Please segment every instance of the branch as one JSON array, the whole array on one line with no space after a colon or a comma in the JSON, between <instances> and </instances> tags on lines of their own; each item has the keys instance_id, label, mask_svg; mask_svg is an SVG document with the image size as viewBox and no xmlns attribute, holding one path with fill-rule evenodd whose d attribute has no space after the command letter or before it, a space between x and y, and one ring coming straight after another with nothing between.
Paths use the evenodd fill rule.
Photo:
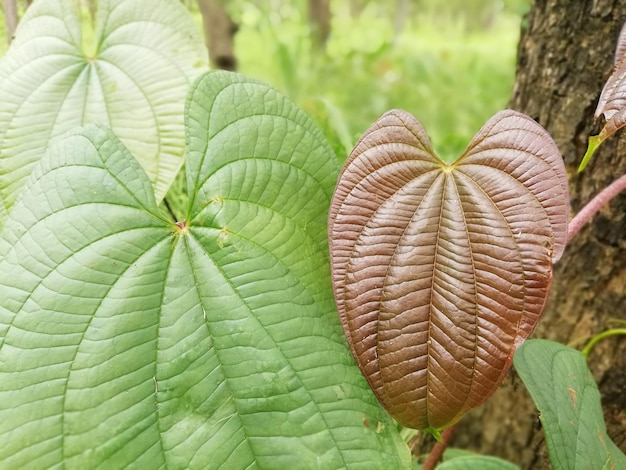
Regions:
<instances>
[{"instance_id":1,"label":"branch","mask_svg":"<svg viewBox=\"0 0 626 470\"><path fill-rule=\"evenodd\" d=\"M626 189L626 175L623 175L604 189L580 210L573 219L569 222L567 242L569 243L571 240L580 230L600 209L602 207L621 192Z\"/></svg>"}]
</instances>

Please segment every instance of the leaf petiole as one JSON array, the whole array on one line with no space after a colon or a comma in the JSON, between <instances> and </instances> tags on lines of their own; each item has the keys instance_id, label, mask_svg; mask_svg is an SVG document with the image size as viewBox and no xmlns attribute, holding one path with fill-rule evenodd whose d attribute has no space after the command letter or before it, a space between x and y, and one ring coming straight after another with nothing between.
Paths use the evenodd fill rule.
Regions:
<instances>
[{"instance_id":1,"label":"leaf petiole","mask_svg":"<svg viewBox=\"0 0 626 470\"><path fill-rule=\"evenodd\" d=\"M588 360L590 354L595 345L602 340L612 336L619 335L626 335L626 328L614 328L605 331L594 336L581 351L584 357Z\"/></svg>"}]
</instances>

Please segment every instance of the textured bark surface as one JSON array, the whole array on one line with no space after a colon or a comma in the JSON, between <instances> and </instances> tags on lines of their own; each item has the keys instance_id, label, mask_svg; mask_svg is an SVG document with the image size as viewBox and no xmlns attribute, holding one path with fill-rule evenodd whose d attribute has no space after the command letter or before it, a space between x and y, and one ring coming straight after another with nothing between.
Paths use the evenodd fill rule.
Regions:
<instances>
[{"instance_id":1,"label":"textured bark surface","mask_svg":"<svg viewBox=\"0 0 626 470\"><path fill-rule=\"evenodd\" d=\"M601 124L593 121L593 114L602 88L612 69L615 45L621 26L626 20L626 3L621 0L535 0L532 5L520 42L516 81L510 107L532 116L551 133L564 157L570 180L573 214L606 185L626 172L626 134L621 132L603 144L583 174L577 174L576 169L586 149L587 135L598 133ZM592 336L606 329L615 318L626 322L626 194L621 194L596 216L573 240L556 266L551 298L534 335L580 347ZM500 456L516 463L525 469L550 469L538 414L519 378L512 371L496 394L482 407L464 418L460 424L452 445ZM596 346L590 358L590 367L600 385L608 432L620 448L626 452L626 338L617 336L603 341Z\"/></svg>"}]
</instances>

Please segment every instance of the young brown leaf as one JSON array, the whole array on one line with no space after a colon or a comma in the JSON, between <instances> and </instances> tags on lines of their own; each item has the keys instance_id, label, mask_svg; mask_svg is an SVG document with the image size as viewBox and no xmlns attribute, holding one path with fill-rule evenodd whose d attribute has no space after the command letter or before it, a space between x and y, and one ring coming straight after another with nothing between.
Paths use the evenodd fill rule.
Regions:
<instances>
[{"instance_id":1,"label":"young brown leaf","mask_svg":"<svg viewBox=\"0 0 626 470\"><path fill-rule=\"evenodd\" d=\"M612 73L605 84L600 96L594 116L598 120L603 114L606 121L604 126L598 135L589 137L589 142L587 151L577 171L582 172L601 143L620 129L626 125L626 23L622 28L617 42L614 65Z\"/></svg>"},{"instance_id":2,"label":"young brown leaf","mask_svg":"<svg viewBox=\"0 0 626 470\"><path fill-rule=\"evenodd\" d=\"M567 182L562 158L548 133L529 117L511 110L499 112L482 128L459 159L449 166L434 154L424 128L412 115L395 109L382 116L362 137L342 169L331 207L329 225L333 285L338 310L352 353L378 398L394 418L405 426L436 430L449 426L492 394L510 366L514 350L533 331L545 304L552 275L552 263L561 256L566 242L568 211Z\"/></svg>"}]
</instances>

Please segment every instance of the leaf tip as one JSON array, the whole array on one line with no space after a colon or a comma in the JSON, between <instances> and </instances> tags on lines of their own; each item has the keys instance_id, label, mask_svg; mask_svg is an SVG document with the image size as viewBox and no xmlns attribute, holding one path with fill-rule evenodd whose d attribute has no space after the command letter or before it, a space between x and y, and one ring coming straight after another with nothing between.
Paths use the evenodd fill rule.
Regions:
<instances>
[{"instance_id":1,"label":"leaf tip","mask_svg":"<svg viewBox=\"0 0 626 470\"><path fill-rule=\"evenodd\" d=\"M591 159L593 155L602 142L600 135L595 136L590 136L588 140L588 145L587 150L578 168L577 172L579 173L583 171L586 167Z\"/></svg>"},{"instance_id":2,"label":"leaf tip","mask_svg":"<svg viewBox=\"0 0 626 470\"><path fill-rule=\"evenodd\" d=\"M439 442L442 442L442 438L441 431L443 431L439 428L427 427L429 428L424 429L423 432L429 434L433 437Z\"/></svg>"}]
</instances>

